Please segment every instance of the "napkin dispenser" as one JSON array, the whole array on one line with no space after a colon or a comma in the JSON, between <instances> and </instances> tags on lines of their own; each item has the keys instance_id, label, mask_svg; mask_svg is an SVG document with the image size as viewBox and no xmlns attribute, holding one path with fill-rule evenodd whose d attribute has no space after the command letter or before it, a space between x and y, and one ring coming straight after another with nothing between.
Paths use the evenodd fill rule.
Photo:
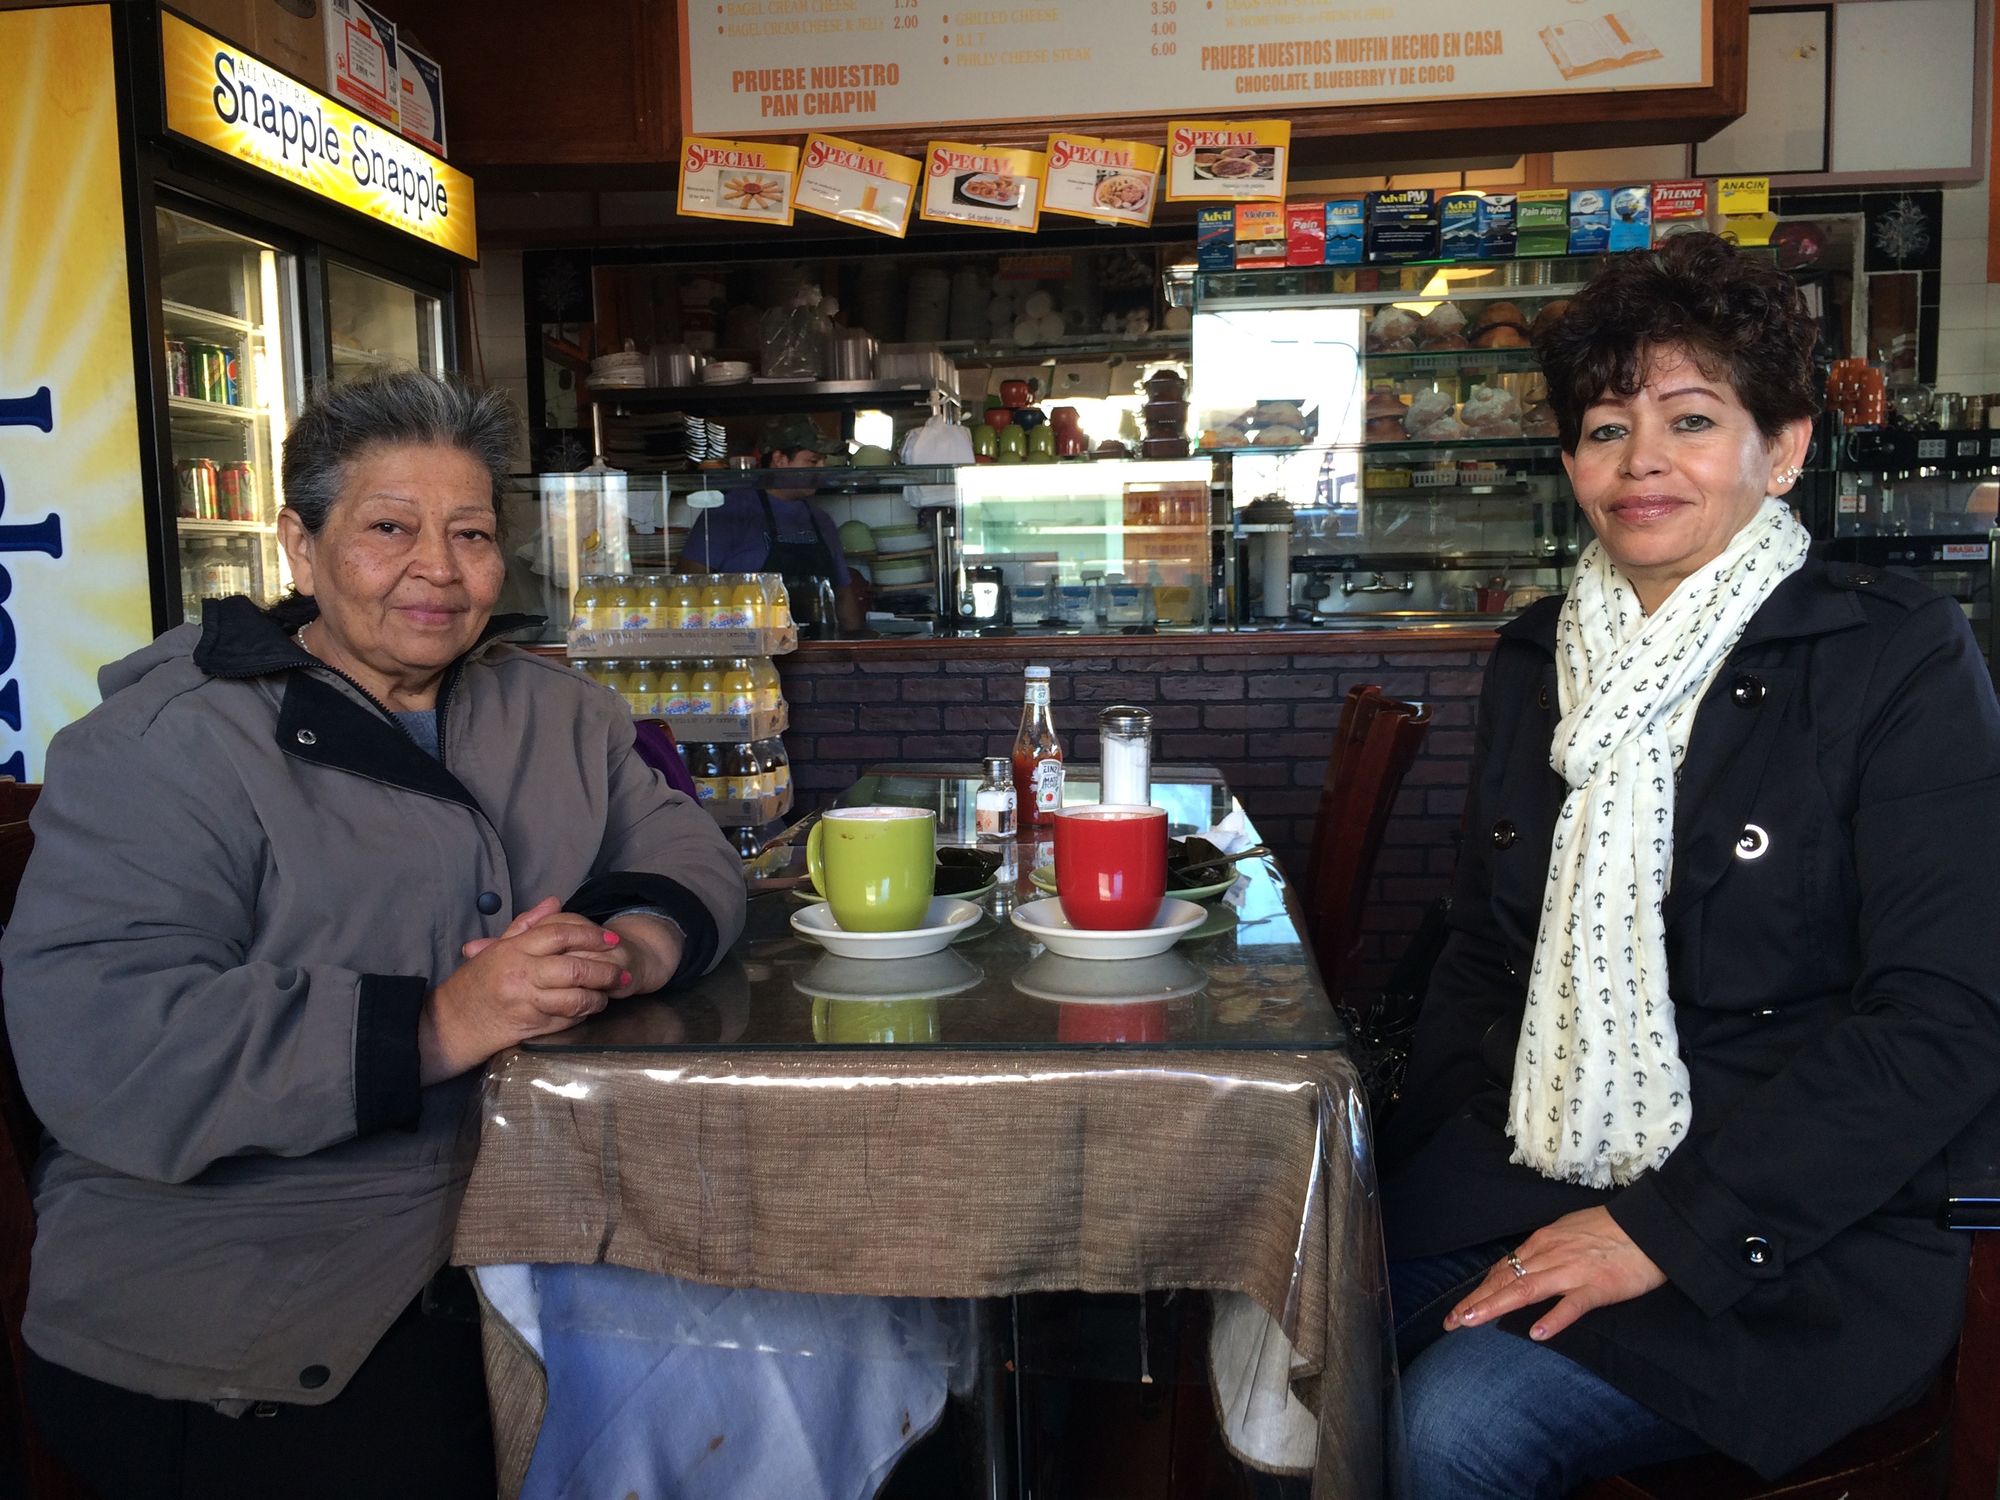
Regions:
<instances>
[{"instance_id":1,"label":"napkin dispenser","mask_svg":"<svg viewBox=\"0 0 2000 1500\"><path fill-rule=\"evenodd\" d=\"M966 566L958 606L959 624L976 628L986 628L1006 623L1007 607L1007 593L1001 568L994 566Z\"/></svg>"}]
</instances>

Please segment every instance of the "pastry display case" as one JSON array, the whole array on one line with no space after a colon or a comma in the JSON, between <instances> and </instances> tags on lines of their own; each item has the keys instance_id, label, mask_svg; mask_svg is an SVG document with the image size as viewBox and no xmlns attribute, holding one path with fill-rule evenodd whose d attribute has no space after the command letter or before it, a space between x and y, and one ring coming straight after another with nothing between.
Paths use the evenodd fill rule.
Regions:
<instances>
[{"instance_id":1,"label":"pastry display case","mask_svg":"<svg viewBox=\"0 0 2000 1500\"><path fill-rule=\"evenodd\" d=\"M1280 272L1204 272L1196 277L1192 409L1198 451L1213 458L1229 496L1233 618L1238 625L1487 627L1535 598L1561 590L1584 540L1532 348L1533 333L1588 279L1593 262L1585 257L1376 267L1318 267Z\"/></svg>"}]
</instances>

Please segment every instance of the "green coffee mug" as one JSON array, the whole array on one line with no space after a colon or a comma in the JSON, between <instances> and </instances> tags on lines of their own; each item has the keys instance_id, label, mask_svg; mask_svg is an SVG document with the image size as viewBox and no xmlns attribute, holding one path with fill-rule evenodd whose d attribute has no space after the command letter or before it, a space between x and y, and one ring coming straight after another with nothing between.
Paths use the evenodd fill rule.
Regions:
<instances>
[{"instance_id":1,"label":"green coffee mug","mask_svg":"<svg viewBox=\"0 0 2000 1500\"><path fill-rule=\"evenodd\" d=\"M813 888L826 899L839 927L851 932L901 932L921 926L934 895L936 813L927 809L880 806L832 809L811 829L808 841L808 864Z\"/></svg>"},{"instance_id":2,"label":"green coffee mug","mask_svg":"<svg viewBox=\"0 0 2000 1500\"><path fill-rule=\"evenodd\" d=\"M815 1041L826 1044L920 1044L937 1042L940 1036L938 1006L935 999L881 1001L830 1000L816 997L812 1004L812 1028Z\"/></svg>"}]
</instances>

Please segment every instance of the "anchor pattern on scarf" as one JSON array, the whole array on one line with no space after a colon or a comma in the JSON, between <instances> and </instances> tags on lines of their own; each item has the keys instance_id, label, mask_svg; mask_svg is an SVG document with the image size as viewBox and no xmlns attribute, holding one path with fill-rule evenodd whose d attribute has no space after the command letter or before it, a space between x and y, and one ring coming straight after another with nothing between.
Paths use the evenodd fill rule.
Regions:
<instances>
[{"instance_id":1,"label":"anchor pattern on scarf","mask_svg":"<svg viewBox=\"0 0 2000 1500\"><path fill-rule=\"evenodd\" d=\"M1512 1158L1550 1177L1600 1188L1622 1185L1665 1162L1692 1122L1692 1102L1670 999L1663 910L1672 868L1675 790L1696 710L1760 606L1806 558L1809 535L1781 501L1768 497L1719 558L1685 579L1650 618L1598 541L1585 548L1557 621L1559 718L1549 760L1568 788L1554 832L1523 1023L1517 1045L1507 1129L1515 1144ZM1587 1119L1583 1099L1602 1101Z\"/></svg>"}]
</instances>

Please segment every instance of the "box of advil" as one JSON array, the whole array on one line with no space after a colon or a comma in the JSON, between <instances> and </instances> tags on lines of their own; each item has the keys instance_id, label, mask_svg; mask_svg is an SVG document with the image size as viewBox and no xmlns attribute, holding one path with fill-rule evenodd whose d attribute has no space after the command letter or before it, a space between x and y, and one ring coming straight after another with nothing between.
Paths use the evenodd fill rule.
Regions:
<instances>
[{"instance_id":1,"label":"box of advil","mask_svg":"<svg viewBox=\"0 0 2000 1500\"><path fill-rule=\"evenodd\" d=\"M1372 263L1390 263L1437 258L1439 222L1433 189L1404 189L1373 192L1368 195L1368 234L1367 259Z\"/></svg>"},{"instance_id":2,"label":"box of advil","mask_svg":"<svg viewBox=\"0 0 2000 1500\"><path fill-rule=\"evenodd\" d=\"M1228 270L1235 268L1235 220L1234 205L1224 205L1200 208L1197 212L1197 268L1205 270Z\"/></svg>"}]
</instances>

